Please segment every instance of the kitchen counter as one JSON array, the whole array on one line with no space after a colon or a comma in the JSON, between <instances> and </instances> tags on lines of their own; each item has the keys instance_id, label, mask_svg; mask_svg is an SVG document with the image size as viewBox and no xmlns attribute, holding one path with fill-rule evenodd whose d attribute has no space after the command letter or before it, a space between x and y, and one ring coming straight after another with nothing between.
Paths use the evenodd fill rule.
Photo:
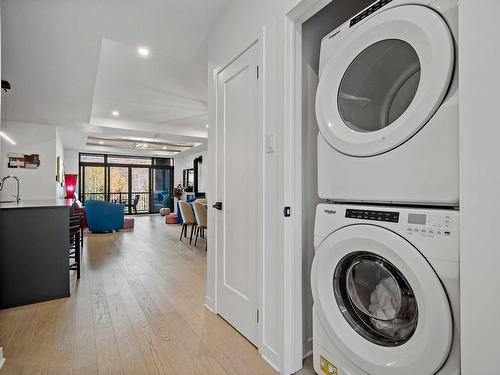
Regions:
<instances>
[{"instance_id":1,"label":"kitchen counter","mask_svg":"<svg viewBox=\"0 0 500 375\"><path fill-rule=\"evenodd\" d=\"M22 200L18 203L14 202L4 203L0 203L0 209L13 209L32 208L36 208L59 207L70 207L73 201L72 199L54 199L50 200Z\"/></svg>"},{"instance_id":2,"label":"kitchen counter","mask_svg":"<svg viewBox=\"0 0 500 375\"><path fill-rule=\"evenodd\" d=\"M0 204L0 309L13 307L70 296L69 279L69 220L71 200L59 200L21 201L18 205L16 202Z\"/></svg>"}]
</instances>

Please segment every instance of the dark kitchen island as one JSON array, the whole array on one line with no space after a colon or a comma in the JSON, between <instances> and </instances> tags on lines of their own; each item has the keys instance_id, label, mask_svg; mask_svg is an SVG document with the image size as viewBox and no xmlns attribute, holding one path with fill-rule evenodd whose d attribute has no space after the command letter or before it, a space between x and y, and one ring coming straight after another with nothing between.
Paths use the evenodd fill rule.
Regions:
<instances>
[{"instance_id":1,"label":"dark kitchen island","mask_svg":"<svg viewBox=\"0 0 500 375\"><path fill-rule=\"evenodd\" d=\"M8 308L70 296L69 279L69 219L71 200L34 200L8 203L0 203L0 309Z\"/></svg>"}]
</instances>

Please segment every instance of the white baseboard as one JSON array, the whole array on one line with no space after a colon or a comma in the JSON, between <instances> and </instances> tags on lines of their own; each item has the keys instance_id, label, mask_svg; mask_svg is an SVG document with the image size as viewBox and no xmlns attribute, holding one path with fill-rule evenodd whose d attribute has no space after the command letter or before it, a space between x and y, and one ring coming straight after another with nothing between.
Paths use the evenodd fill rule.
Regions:
<instances>
[{"instance_id":1,"label":"white baseboard","mask_svg":"<svg viewBox=\"0 0 500 375\"><path fill-rule=\"evenodd\" d=\"M277 366L270 360L264 355L261 353L260 352L261 357L272 367L275 371L280 372L280 370L278 366Z\"/></svg>"},{"instance_id":2,"label":"white baseboard","mask_svg":"<svg viewBox=\"0 0 500 375\"><path fill-rule=\"evenodd\" d=\"M209 311L214 312L214 306L213 301L209 296L205 296L205 301L204 305Z\"/></svg>"},{"instance_id":3,"label":"white baseboard","mask_svg":"<svg viewBox=\"0 0 500 375\"><path fill-rule=\"evenodd\" d=\"M2 368L5 362L5 358L3 356L3 349L4 348L0 347L0 369Z\"/></svg>"}]
</instances>

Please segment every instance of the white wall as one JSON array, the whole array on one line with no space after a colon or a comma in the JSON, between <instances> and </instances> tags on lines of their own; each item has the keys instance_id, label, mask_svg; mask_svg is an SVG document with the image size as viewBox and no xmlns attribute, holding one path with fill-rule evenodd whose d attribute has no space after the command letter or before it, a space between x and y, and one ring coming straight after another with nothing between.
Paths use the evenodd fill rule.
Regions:
<instances>
[{"instance_id":1,"label":"white wall","mask_svg":"<svg viewBox=\"0 0 500 375\"><path fill-rule=\"evenodd\" d=\"M56 164L57 148L62 156L62 147L60 143L57 147L58 142L57 129L53 126L27 123L7 122L3 128L16 142L16 145L12 145L6 141L2 141L1 156L0 176L11 175L15 175L19 177L21 181L21 197L26 200L39 199L55 199L61 194L60 187L56 180ZM7 168L8 159L7 154L11 152L30 154L39 154L40 158L40 167L37 169L15 169ZM9 198L16 190L14 181L9 181L4 188L0 196L3 200Z\"/></svg>"},{"instance_id":2,"label":"white wall","mask_svg":"<svg viewBox=\"0 0 500 375\"><path fill-rule=\"evenodd\" d=\"M179 156L174 158L174 187L178 184L183 182L183 170L186 169L193 168L193 162L196 157L202 156L204 163L208 163L208 150L204 150L196 153L190 153L186 155Z\"/></svg>"},{"instance_id":3,"label":"white wall","mask_svg":"<svg viewBox=\"0 0 500 375\"><path fill-rule=\"evenodd\" d=\"M208 150L204 149L197 152L190 152L184 155L178 156L174 158L174 187L178 185L183 183L183 170L193 168L194 164L193 163L194 159L200 156L202 156L204 166L208 165ZM199 189L203 191L204 186L200 186ZM184 194L183 199L187 198ZM177 210L176 206L174 209Z\"/></svg>"},{"instance_id":4,"label":"white wall","mask_svg":"<svg viewBox=\"0 0 500 375\"><path fill-rule=\"evenodd\" d=\"M496 0L461 0L459 9L460 19L460 147L461 228L461 276L462 374L500 374L500 362L498 338L500 337L500 294L497 289L500 284L500 243L499 239L500 225L498 214L500 210L500 174L499 170L500 150L499 104L500 100L500 74L498 69L500 25L497 18L500 11L500 2Z\"/></svg>"},{"instance_id":5,"label":"white wall","mask_svg":"<svg viewBox=\"0 0 500 375\"><path fill-rule=\"evenodd\" d=\"M65 173L74 174L78 174L79 172L79 152L77 151L64 149L64 163Z\"/></svg>"}]
</instances>

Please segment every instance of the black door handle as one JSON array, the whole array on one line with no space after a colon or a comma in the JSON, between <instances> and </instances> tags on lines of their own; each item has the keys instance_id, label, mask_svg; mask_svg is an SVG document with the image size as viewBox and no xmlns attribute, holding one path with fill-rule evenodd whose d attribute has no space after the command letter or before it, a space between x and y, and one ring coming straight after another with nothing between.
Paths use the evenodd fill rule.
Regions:
<instances>
[{"instance_id":1,"label":"black door handle","mask_svg":"<svg viewBox=\"0 0 500 375\"><path fill-rule=\"evenodd\" d=\"M222 202L214 202L216 203L212 205L212 207L218 210L222 210Z\"/></svg>"}]
</instances>

